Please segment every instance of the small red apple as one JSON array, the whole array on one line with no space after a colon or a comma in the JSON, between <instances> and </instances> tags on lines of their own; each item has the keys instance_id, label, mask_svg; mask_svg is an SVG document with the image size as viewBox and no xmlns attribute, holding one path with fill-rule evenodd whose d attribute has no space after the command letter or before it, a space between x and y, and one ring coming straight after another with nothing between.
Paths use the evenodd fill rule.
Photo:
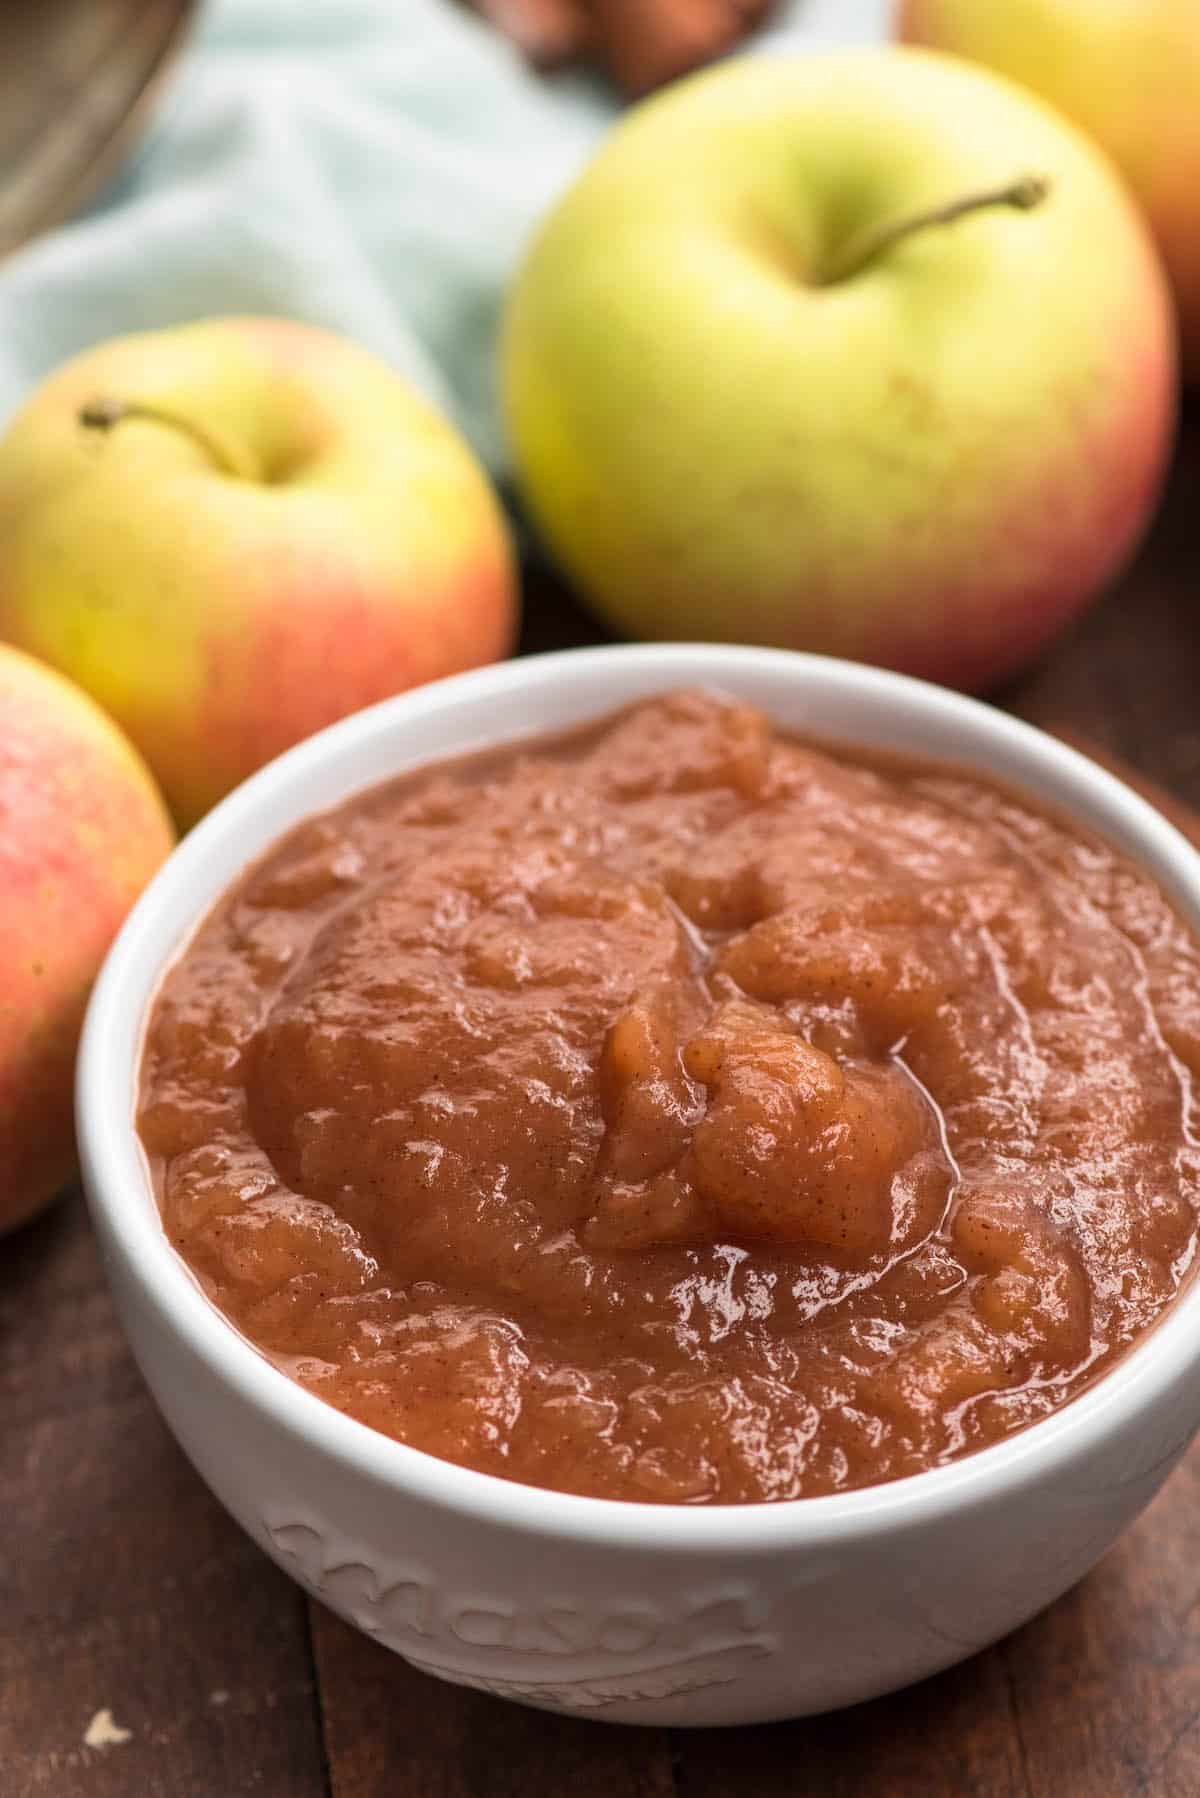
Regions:
<instances>
[{"instance_id":1,"label":"small red apple","mask_svg":"<svg viewBox=\"0 0 1200 1798\"><path fill-rule=\"evenodd\" d=\"M511 646L516 610L514 562L505 520L483 471L459 435L383 362L327 332L284 320L243 318L210 321L113 341L72 359L33 394L0 445L0 633L79 681L119 721L147 758L179 820L188 824L258 766L319 727L396 691L503 656Z\"/></svg>"},{"instance_id":2,"label":"small red apple","mask_svg":"<svg viewBox=\"0 0 1200 1798\"><path fill-rule=\"evenodd\" d=\"M89 990L111 940L136 896L171 849L174 837L162 800L144 764L121 732L85 694L53 672L11 648L0 646L0 1233L35 1213L69 1177L74 1161L72 1094L75 1051Z\"/></svg>"}]
</instances>

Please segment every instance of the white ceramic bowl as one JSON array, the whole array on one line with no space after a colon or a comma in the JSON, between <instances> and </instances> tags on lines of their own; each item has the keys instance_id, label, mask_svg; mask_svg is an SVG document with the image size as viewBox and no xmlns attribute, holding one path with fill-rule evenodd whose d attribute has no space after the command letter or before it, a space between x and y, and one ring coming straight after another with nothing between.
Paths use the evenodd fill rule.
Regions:
<instances>
[{"instance_id":1,"label":"white ceramic bowl","mask_svg":"<svg viewBox=\"0 0 1200 1798\"><path fill-rule=\"evenodd\" d=\"M1200 1423L1200 1285L1192 1285L1145 1340L1090 1391L1029 1430L946 1468L845 1495L759 1506L659 1507L568 1496L496 1480L399 1445L326 1406L267 1363L208 1303L164 1238L133 1127L135 1072L146 1012L163 971L199 919L248 861L298 820L418 763L569 725L655 691L694 683L720 687L760 705L779 726L936 757L993 772L1099 830L1153 873L1194 927L1200 927L1200 857L1160 816L1116 780L1038 731L947 691L858 666L781 652L721 647L649 646L580 651L511 663L427 687L353 717L280 758L225 801L178 849L139 903L110 955L91 1002L79 1064L78 1123L85 1178L113 1289L135 1354L167 1421L208 1485L264 1550L332 1608L428 1672L547 1708L624 1721L675 1725L728 1723L798 1715L861 1700L949 1665L1012 1629L1077 1581L1156 1492Z\"/></svg>"}]
</instances>

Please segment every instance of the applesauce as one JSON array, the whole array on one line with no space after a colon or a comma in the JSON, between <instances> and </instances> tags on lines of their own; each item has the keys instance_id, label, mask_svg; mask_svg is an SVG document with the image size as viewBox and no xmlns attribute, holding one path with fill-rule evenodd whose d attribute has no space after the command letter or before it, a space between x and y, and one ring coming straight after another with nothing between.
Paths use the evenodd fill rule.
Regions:
<instances>
[{"instance_id":1,"label":"applesauce","mask_svg":"<svg viewBox=\"0 0 1200 1798\"><path fill-rule=\"evenodd\" d=\"M148 1020L138 1122L169 1237L214 1302L268 1359L334 1406L410 1446L492 1474L574 1493L675 1503L772 1501L841 1491L941 1465L1044 1417L1104 1371L1162 1312L1192 1267L1199 1191L1200 948L1150 878L1102 842L975 775L792 740L744 705L688 691L650 700L566 737L418 770L294 829L224 895L168 973Z\"/></svg>"}]
</instances>

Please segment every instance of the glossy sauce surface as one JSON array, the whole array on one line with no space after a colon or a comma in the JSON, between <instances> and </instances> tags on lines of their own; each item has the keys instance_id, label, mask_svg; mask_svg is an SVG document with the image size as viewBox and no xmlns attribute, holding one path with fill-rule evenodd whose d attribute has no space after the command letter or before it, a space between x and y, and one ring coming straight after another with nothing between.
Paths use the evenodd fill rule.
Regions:
<instances>
[{"instance_id":1,"label":"glossy sauce surface","mask_svg":"<svg viewBox=\"0 0 1200 1798\"><path fill-rule=\"evenodd\" d=\"M570 737L405 776L293 831L219 903L167 977L148 1024L139 1123L170 1237L214 1301L268 1357L330 1403L412 1446L495 1474L574 1492L658 1502L758 1502L826 1493L915 1473L995 1440L1057 1408L1134 1340L1170 1301L1192 1262L1199 1194L1200 949L1151 880L1113 851L977 777L805 745L775 734L757 712L713 696L685 692L652 700Z\"/></svg>"}]
</instances>

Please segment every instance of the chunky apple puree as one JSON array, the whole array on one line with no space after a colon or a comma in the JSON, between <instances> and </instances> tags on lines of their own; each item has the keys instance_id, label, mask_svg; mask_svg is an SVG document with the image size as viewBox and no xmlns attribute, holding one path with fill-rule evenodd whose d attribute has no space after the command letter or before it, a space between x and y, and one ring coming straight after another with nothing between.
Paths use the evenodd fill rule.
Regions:
<instances>
[{"instance_id":1,"label":"chunky apple puree","mask_svg":"<svg viewBox=\"0 0 1200 1798\"><path fill-rule=\"evenodd\" d=\"M780 1500L861 1486L938 1465L1044 1417L1110 1364L1170 1302L1193 1258L1200 1173L1195 1081L1200 1065L1200 949L1150 879L1106 846L974 776L813 747L780 736L747 707L689 692L653 700L567 738L424 771L377 789L294 831L221 900L167 978L148 1027L140 1122L170 1237L214 1301L264 1354L328 1402L403 1442L496 1475L579 1493L671 1502Z\"/></svg>"}]
</instances>

